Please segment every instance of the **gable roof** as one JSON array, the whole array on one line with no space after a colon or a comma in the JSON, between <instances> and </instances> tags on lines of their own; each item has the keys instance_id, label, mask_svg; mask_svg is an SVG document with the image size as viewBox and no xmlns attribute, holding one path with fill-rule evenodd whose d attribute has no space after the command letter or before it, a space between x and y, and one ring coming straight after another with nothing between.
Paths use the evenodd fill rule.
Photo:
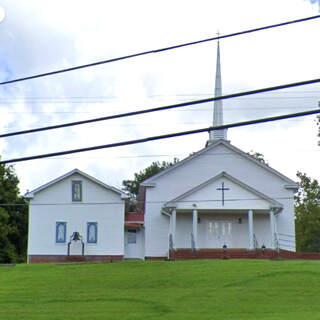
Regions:
<instances>
[{"instance_id":1,"label":"gable roof","mask_svg":"<svg viewBox=\"0 0 320 320\"><path fill-rule=\"evenodd\" d=\"M198 157L209 150L213 149L220 145L224 145L227 148L235 152L235 153L252 162L269 172L277 176L283 180L286 188L291 189L298 189L297 183L282 174L276 170L265 164L257 160L243 151L234 146L228 141L220 139L186 158L170 167L147 179L142 182L142 185L147 187L150 186L154 186L154 180L162 176L167 174L173 170L189 162Z\"/></svg>"},{"instance_id":2,"label":"gable roof","mask_svg":"<svg viewBox=\"0 0 320 320\"><path fill-rule=\"evenodd\" d=\"M273 199L262 193L251 187L239 180L233 177L225 172L221 172L221 173L213 177L197 186L192 188L179 196L166 203L165 206L169 206L185 198L199 190L200 190L217 180L221 178L225 178L229 180L238 185L244 189L254 194L258 197L270 203L271 207L276 208L282 208L283 206L281 203Z\"/></svg>"},{"instance_id":3,"label":"gable roof","mask_svg":"<svg viewBox=\"0 0 320 320\"><path fill-rule=\"evenodd\" d=\"M24 197L27 198L33 198L35 194L59 182L73 175L74 174L78 174L97 184L106 189L114 192L120 195L122 199L130 198L127 194L120 190L114 187L110 186L91 176L83 172L78 169L73 169L73 170L49 182L31 191L26 193Z\"/></svg>"}]
</instances>

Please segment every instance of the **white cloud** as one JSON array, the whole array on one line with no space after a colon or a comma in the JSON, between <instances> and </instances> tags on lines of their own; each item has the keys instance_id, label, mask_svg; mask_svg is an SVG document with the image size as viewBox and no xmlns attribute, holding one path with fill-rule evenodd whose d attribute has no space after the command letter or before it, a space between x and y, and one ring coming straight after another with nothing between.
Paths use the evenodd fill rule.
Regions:
<instances>
[{"instance_id":1,"label":"white cloud","mask_svg":"<svg viewBox=\"0 0 320 320\"><path fill-rule=\"evenodd\" d=\"M143 51L214 36L218 30L225 34L317 14L317 7L305 0L223 1L112 1L51 1L3 0L1 4L6 9L6 18L0 25L0 79L11 79ZM216 42L194 46L133 59L0 87L0 130L4 132L90 118L212 96L214 84ZM318 78L319 43L318 36L319 21L315 20L294 25L242 36L221 40L222 77L224 94L314 78ZM84 147L209 126L212 118L211 104L194 107L81 126L0 140L0 149L3 159ZM16 164L22 191L34 188L76 167L110 184L120 186L122 180L156 160L172 160L176 154L181 158L203 147L207 138L207 133L193 136L126 147ZM316 126L309 117L299 121L290 121L229 130L231 142L247 151L254 150L264 153L272 166L293 178L298 169L318 178L319 149L316 145ZM309 109L316 106L319 96L319 84L309 87L292 89L289 93L272 93L260 96L224 101L226 123Z\"/></svg>"}]
</instances>

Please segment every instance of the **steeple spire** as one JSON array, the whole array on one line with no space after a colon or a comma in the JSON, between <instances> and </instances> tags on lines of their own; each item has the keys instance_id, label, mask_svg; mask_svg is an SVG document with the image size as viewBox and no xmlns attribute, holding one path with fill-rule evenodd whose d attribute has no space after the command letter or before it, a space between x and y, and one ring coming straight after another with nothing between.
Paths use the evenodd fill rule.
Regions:
<instances>
[{"instance_id":1,"label":"steeple spire","mask_svg":"<svg viewBox=\"0 0 320 320\"><path fill-rule=\"evenodd\" d=\"M221 72L220 57L220 46L219 41L218 39L217 50L216 70L215 89L215 97L222 96ZM223 104L222 100L216 100L215 102L214 100L213 121L213 126L219 126L223 125ZM227 129L220 129L222 130L218 130L209 132L209 139L208 143L210 144L216 140L221 139L227 140Z\"/></svg>"}]
</instances>

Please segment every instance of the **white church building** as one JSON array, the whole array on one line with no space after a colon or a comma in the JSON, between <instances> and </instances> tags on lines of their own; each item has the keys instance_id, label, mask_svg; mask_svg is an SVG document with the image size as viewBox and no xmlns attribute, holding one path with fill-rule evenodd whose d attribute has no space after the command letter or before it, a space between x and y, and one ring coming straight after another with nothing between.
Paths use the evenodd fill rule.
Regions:
<instances>
[{"instance_id":1,"label":"white church building","mask_svg":"<svg viewBox=\"0 0 320 320\"><path fill-rule=\"evenodd\" d=\"M210 131L208 143L203 149L163 171L147 179L141 184L139 198L139 211L135 213L125 212L125 202L128 197L125 193L98 180L76 169L28 193L26 197L30 199L29 216L28 259L29 263L63 261L110 261L126 259L154 259L212 257L230 252L247 257L253 252L275 252L280 249L291 251L295 250L294 202L293 197L298 187L296 183L276 170L252 157L231 144L225 130ZM221 99L214 102L214 126L223 125L223 108ZM222 96L219 43L218 43L215 96Z\"/></svg>"}]
</instances>

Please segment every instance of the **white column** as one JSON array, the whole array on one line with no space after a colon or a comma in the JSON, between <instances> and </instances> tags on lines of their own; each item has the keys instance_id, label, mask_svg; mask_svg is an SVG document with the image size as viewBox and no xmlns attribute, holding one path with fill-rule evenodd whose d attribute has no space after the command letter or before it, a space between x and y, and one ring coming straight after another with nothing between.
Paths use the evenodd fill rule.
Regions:
<instances>
[{"instance_id":1,"label":"white column","mask_svg":"<svg viewBox=\"0 0 320 320\"><path fill-rule=\"evenodd\" d=\"M248 228L249 244L249 249L252 250L254 249L254 239L253 222L253 212L254 211L250 210L248 212Z\"/></svg>"},{"instance_id":2,"label":"white column","mask_svg":"<svg viewBox=\"0 0 320 320\"><path fill-rule=\"evenodd\" d=\"M176 230L176 211L175 207L172 211L171 216L171 231L173 244L173 248L176 248L175 238Z\"/></svg>"},{"instance_id":3,"label":"white column","mask_svg":"<svg viewBox=\"0 0 320 320\"><path fill-rule=\"evenodd\" d=\"M269 213L270 223L270 228L271 244L271 249L275 249L275 219L274 214L272 208Z\"/></svg>"},{"instance_id":4,"label":"white column","mask_svg":"<svg viewBox=\"0 0 320 320\"><path fill-rule=\"evenodd\" d=\"M193 224L193 236L195 248L196 249L198 248L197 243L198 226L198 213L197 209L193 209L193 216L192 220Z\"/></svg>"}]
</instances>

